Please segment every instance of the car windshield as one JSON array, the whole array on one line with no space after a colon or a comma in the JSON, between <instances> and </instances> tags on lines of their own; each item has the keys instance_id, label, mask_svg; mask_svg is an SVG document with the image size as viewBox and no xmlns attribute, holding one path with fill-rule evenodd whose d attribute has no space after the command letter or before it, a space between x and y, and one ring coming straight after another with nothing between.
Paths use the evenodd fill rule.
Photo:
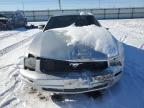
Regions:
<instances>
[{"instance_id":1,"label":"car windshield","mask_svg":"<svg viewBox=\"0 0 144 108\"><path fill-rule=\"evenodd\" d=\"M93 24L99 26L101 26L97 20L96 20L94 16L90 15L69 15L65 16L55 16L50 18L46 26L45 25L44 31L49 29L58 28L70 26L70 25L75 24L75 26L85 26Z\"/></svg>"}]
</instances>

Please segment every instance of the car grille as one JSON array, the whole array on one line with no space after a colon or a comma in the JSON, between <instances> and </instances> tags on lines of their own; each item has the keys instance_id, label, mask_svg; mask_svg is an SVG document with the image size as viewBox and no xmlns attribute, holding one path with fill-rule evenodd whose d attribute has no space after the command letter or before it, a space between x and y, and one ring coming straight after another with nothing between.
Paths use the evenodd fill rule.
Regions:
<instances>
[{"instance_id":1,"label":"car grille","mask_svg":"<svg viewBox=\"0 0 144 108\"><path fill-rule=\"evenodd\" d=\"M81 62L65 61L62 60L48 59L41 58L40 61L40 68L41 72L45 73L58 72L67 72L82 71L87 70L92 71L103 70L107 68L108 66L108 65L107 61L95 61Z\"/></svg>"}]
</instances>

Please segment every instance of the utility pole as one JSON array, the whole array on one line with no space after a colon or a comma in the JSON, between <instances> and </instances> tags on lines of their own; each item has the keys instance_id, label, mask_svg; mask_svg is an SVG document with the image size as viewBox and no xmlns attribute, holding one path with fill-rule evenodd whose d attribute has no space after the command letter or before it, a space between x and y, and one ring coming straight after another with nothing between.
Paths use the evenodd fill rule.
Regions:
<instances>
[{"instance_id":1,"label":"utility pole","mask_svg":"<svg viewBox=\"0 0 144 108\"><path fill-rule=\"evenodd\" d=\"M100 0L99 1L99 9L100 7Z\"/></svg>"},{"instance_id":2,"label":"utility pole","mask_svg":"<svg viewBox=\"0 0 144 108\"><path fill-rule=\"evenodd\" d=\"M25 9L24 2L25 1L21 0L22 4L24 17L25 17L25 12L24 11Z\"/></svg>"},{"instance_id":3,"label":"utility pole","mask_svg":"<svg viewBox=\"0 0 144 108\"><path fill-rule=\"evenodd\" d=\"M61 0L59 0L59 8L61 11Z\"/></svg>"},{"instance_id":4,"label":"utility pole","mask_svg":"<svg viewBox=\"0 0 144 108\"><path fill-rule=\"evenodd\" d=\"M22 1L23 11L25 10L24 4L23 0L20 1Z\"/></svg>"}]
</instances>

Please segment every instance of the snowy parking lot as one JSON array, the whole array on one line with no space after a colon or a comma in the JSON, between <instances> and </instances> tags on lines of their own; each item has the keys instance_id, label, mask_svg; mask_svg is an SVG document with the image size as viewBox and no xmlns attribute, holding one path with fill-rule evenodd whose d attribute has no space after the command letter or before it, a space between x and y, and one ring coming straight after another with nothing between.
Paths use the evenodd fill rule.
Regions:
<instances>
[{"instance_id":1,"label":"snowy parking lot","mask_svg":"<svg viewBox=\"0 0 144 108\"><path fill-rule=\"evenodd\" d=\"M11 31L0 31L0 108L144 108L144 19L121 19L119 20L100 20L100 22L104 27L109 28L109 30L119 41L123 42L125 54L125 62L124 73L120 81L114 86L108 89L101 94L95 94L96 96L89 96L85 94L71 95L64 95L63 101L55 101L51 98L49 94L45 92L39 92L33 89L22 81L20 79L19 72L19 68L20 61L24 56L29 44L33 38L33 34L40 32L40 30L36 29L27 30L23 28Z\"/></svg>"}]
</instances>

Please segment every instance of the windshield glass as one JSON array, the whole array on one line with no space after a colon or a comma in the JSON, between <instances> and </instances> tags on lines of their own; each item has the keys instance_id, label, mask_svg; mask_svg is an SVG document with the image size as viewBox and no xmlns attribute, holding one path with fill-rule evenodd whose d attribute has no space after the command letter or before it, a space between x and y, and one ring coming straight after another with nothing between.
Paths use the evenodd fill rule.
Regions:
<instances>
[{"instance_id":1,"label":"windshield glass","mask_svg":"<svg viewBox=\"0 0 144 108\"><path fill-rule=\"evenodd\" d=\"M67 16L59 16L51 17L46 26L44 30L44 31L49 29L58 28L70 26L71 24L75 24L75 26L85 26L89 25L94 24L98 26L100 26L99 22L95 19L95 17L91 15L69 15Z\"/></svg>"}]
</instances>

